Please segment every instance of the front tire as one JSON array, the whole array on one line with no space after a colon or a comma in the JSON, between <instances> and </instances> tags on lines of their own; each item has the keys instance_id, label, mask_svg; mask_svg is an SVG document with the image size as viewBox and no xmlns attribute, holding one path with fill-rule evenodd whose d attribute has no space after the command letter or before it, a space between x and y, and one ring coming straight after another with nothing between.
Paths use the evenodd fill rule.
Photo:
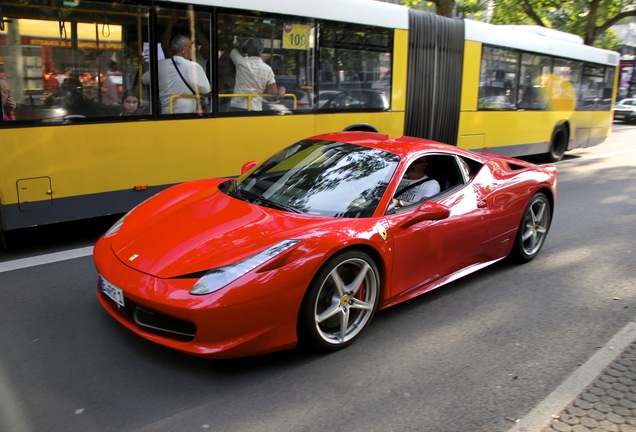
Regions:
<instances>
[{"instance_id":1,"label":"front tire","mask_svg":"<svg viewBox=\"0 0 636 432\"><path fill-rule=\"evenodd\" d=\"M544 243L551 224L552 214L551 206L549 201L545 194L539 192L534 195L528 204L525 210L518 230L513 252L518 261L523 262L529 262L537 256Z\"/></svg>"},{"instance_id":2,"label":"front tire","mask_svg":"<svg viewBox=\"0 0 636 432\"><path fill-rule=\"evenodd\" d=\"M380 288L380 277L376 264L370 256L360 251L349 251L335 256L317 273L304 298L299 319L299 328L301 341L313 348L325 351L335 351L343 348L354 342L371 321L378 304Z\"/></svg>"}]
</instances>

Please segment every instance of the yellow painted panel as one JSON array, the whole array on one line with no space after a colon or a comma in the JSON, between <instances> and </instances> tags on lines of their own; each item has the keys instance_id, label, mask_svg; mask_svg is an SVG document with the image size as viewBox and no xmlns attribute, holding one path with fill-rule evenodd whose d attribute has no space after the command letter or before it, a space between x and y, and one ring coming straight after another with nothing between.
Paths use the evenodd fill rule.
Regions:
<instances>
[{"instance_id":1,"label":"yellow painted panel","mask_svg":"<svg viewBox=\"0 0 636 432\"><path fill-rule=\"evenodd\" d=\"M482 44L474 41L466 41L464 48L463 72L462 81L461 104L460 111L473 111L477 110L477 106L479 87L479 80Z\"/></svg>"},{"instance_id":2,"label":"yellow painted panel","mask_svg":"<svg viewBox=\"0 0 636 432\"><path fill-rule=\"evenodd\" d=\"M459 137L459 141L458 146L463 149L470 150L483 149L485 145L485 135L481 134L477 134L475 135L463 135Z\"/></svg>"},{"instance_id":3,"label":"yellow painted panel","mask_svg":"<svg viewBox=\"0 0 636 432\"><path fill-rule=\"evenodd\" d=\"M4 157L0 159L0 202L5 205L17 203L16 180L25 178L50 177L53 185L55 198L59 198L119 190L131 190L136 186L156 186L195 179L238 174L242 165L249 160L261 161L280 149L302 139L316 134L339 131L356 124L370 124L385 134L402 135L404 112L368 113L274 116L257 117L125 122L120 123L7 129L1 131Z\"/></svg>"},{"instance_id":4,"label":"yellow painted panel","mask_svg":"<svg viewBox=\"0 0 636 432\"><path fill-rule=\"evenodd\" d=\"M545 143L549 142L554 126L563 118L558 112L514 111L475 111L461 113L459 131L460 137L485 134L484 148L515 145L513 144Z\"/></svg>"},{"instance_id":5,"label":"yellow painted panel","mask_svg":"<svg viewBox=\"0 0 636 432\"><path fill-rule=\"evenodd\" d=\"M392 93L392 111L404 111L406 104L406 89L408 62L408 32L404 30L396 30L394 38L394 51L392 76L393 80Z\"/></svg>"}]
</instances>

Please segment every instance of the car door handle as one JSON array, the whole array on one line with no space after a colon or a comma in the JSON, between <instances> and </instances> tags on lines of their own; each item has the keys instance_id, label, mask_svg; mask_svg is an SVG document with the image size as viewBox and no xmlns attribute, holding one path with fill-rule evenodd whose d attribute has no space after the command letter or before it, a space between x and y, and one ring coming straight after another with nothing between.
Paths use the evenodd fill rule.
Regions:
<instances>
[{"instance_id":1,"label":"car door handle","mask_svg":"<svg viewBox=\"0 0 636 432\"><path fill-rule=\"evenodd\" d=\"M478 208L483 209L487 207L487 204L485 200L480 200L479 202L478 200L477 206Z\"/></svg>"}]
</instances>

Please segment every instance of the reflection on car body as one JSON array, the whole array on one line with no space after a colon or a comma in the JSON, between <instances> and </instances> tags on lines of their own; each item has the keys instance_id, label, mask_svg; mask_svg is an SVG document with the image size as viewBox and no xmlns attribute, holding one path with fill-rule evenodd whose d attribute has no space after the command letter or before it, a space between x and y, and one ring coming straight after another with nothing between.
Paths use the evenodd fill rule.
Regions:
<instances>
[{"instance_id":1,"label":"reflection on car body","mask_svg":"<svg viewBox=\"0 0 636 432\"><path fill-rule=\"evenodd\" d=\"M501 95L495 96L490 96L479 99L478 104L479 109L504 110L512 110L516 108L511 102L507 96Z\"/></svg>"},{"instance_id":2,"label":"reflection on car body","mask_svg":"<svg viewBox=\"0 0 636 432\"><path fill-rule=\"evenodd\" d=\"M322 91L319 95L319 109L324 110L353 109L366 109L387 110L389 107L389 100L384 92L371 89L358 89L360 90L338 92L330 94Z\"/></svg>"}]
</instances>

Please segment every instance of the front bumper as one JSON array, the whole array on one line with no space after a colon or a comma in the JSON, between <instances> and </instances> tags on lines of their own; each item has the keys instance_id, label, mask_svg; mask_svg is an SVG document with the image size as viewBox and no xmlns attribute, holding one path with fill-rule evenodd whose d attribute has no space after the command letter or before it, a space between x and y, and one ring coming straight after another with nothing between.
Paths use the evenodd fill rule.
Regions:
<instances>
[{"instance_id":1,"label":"front bumper","mask_svg":"<svg viewBox=\"0 0 636 432\"><path fill-rule=\"evenodd\" d=\"M217 292L202 296L188 294L197 279L160 279L135 270L122 263L111 250L108 239L100 239L94 248L94 259L99 275L123 292L123 307L103 292L101 278L97 284L98 300L110 315L133 332L146 339L175 350L194 355L212 358L227 358L260 354L292 348L297 343L296 324L301 302L308 283L306 273L299 270L293 263L275 270L250 273Z\"/></svg>"}]
</instances>

